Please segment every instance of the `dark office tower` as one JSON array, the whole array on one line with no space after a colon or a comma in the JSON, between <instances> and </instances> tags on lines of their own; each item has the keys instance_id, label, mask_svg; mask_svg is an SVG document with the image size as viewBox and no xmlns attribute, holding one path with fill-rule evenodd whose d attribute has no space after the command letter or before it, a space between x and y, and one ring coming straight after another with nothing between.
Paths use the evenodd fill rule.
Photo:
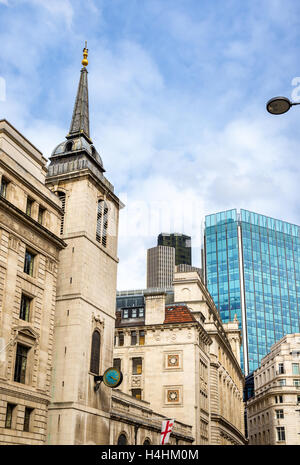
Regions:
<instances>
[{"instance_id":1,"label":"dark office tower","mask_svg":"<svg viewBox=\"0 0 300 465\"><path fill-rule=\"evenodd\" d=\"M183 234L175 233L167 234L169 233L161 233L158 237L157 245L162 246L175 247L175 265L184 264L191 265L191 237Z\"/></svg>"},{"instance_id":2,"label":"dark office tower","mask_svg":"<svg viewBox=\"0 0 300 465\"><path fill-rule=\"evenodd\" d=\"M247 375L255 370L259 365L261 360L270 350L272 345L286 334L300 332L299 318L300 302L300 227L245 210L239 212L235 209L207 216L205 220L204 259L203 267L205 274L205 281L219 311L222 319L225 323L233 319L236 313L239 320L243 339L241 358L243 372Z\"/></svg>"}]
</instances>

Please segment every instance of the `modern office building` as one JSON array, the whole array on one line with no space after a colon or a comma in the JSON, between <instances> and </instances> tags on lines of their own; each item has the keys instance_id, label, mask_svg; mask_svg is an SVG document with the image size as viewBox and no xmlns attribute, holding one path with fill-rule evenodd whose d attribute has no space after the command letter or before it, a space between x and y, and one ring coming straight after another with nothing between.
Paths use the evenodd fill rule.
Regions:
<instances>
[{"instance_id":1,"label":"modern office building","mask_svg":"<svg viewBox=\"0 0 300 465\"><path fill-rule=\"evenodd\" d=\"M157 245L162 246L175 247L175 265L185 264L190 265L192 264L191 258L191 237L183 234L177 233L161 233L158 237Z\"/></svg>"},{"instance_id":2,"label":"modern office building","mask_svg":"<svg viewBox=\"0 0 300 465\"><path fill-rule=\"evenodd\" d=\"M270 350L272 345L286 334L299 332L300 276L300 227L292 224L242 209L239 213L235 209L206 216L205 222L203 266L207 287L212 296L224 322L232 320L235 314L239 320L243 338L243 345L241 351L241 360L243 372L247 375L257 369L261 360Z\"/></svg>"},{"instance_id":3,"label":"modern office building","mask_svg":"<svg viewBox=\"0 0 300 465\"><path fill-rule=\"evenodd\" d=\"M167 246L157 246L147 250L147 288L159 288L168 287L172 286L174 272L175 270L175 248Z\"/></svg>"}]
</instances>

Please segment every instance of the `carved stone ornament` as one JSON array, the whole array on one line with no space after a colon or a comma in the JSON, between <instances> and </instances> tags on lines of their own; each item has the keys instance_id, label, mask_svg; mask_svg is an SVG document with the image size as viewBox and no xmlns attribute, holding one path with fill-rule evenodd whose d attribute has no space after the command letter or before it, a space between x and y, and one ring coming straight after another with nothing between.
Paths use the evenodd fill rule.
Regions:
<instances>
[{"instance_id":1,"label":"carved stone ornament","mask_svg":"<svg viewBox=\"0 0 300 465\"><path fill-rule=\"evenodd\" d=\"M9 235L9 240L8 247L12 249L13 250L18 253L19 252L20 244L21 243L19 239L15 236L12 234Z\"/></svg>"},{"instance_id":2,"label":"carved stone ornament","mask_svg":"<svg viewBox=\"0 0 300 465\"><path fill-rule=\"evenodd\" d=\"M141 377L139 376L132 376L131 381L131 385L134 387L140 387L141 385Z\"/></svg>"}]
</instances>

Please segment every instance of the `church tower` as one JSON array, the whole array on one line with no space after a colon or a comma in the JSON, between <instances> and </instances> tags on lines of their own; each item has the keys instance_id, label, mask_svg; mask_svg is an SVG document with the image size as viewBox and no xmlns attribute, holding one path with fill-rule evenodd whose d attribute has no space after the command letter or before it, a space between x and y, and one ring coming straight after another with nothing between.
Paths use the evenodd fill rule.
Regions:
<instances>
[{"instance_id":1,"label":"church tower","mask_svg":"<svg viewBox=\"0 0 300 465\"><path fill-rule=\"evenodd\" d=\"M123 205L114 193L114 188L104 175L105 171L102 160L90 137L89 116L87 56L88 51L85 45L79 83L70 129L65 140L56 147L52 153L46 183L49 188L60 197L63 211L60 228L61 237L68 246L60 252L57 288L54 341L51 402L49 406L48 444L109 444L109 434L111 398L111 390L102 383L99 390L95 392L94 376L102 375L107 368L112 367L116 293L118 225L119 210Z\"/></svg>"}]
</instances>

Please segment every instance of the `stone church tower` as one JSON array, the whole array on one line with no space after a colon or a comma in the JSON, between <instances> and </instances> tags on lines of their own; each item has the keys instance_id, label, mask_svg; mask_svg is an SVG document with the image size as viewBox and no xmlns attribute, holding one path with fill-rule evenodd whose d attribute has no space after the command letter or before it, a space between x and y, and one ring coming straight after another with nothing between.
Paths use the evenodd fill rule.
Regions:
<instances>
[{"instance_id":1,"label":"stone church tower","mask_svg":"<svg viewBox=\"0 0 300 465\"><path fill-rule=\"evenodd\" d=\"M103 162L90 137L89 122L87 55L88 51L85 46L79 84L70 129L65 140L56 147L51 156L46 185L61 198L64 213L61 219L60 233L67 246L60 254L57 289L54 341L51 402L49 406L48 444L109 444L109 434L111 399L111 390L102 383L99 390L95 392L94 376L103 374L106 369L112 365L116 293L118 224L119 209L123 206L114 193L114 189L104 175Z\"/></svg>"}]
</instances>

